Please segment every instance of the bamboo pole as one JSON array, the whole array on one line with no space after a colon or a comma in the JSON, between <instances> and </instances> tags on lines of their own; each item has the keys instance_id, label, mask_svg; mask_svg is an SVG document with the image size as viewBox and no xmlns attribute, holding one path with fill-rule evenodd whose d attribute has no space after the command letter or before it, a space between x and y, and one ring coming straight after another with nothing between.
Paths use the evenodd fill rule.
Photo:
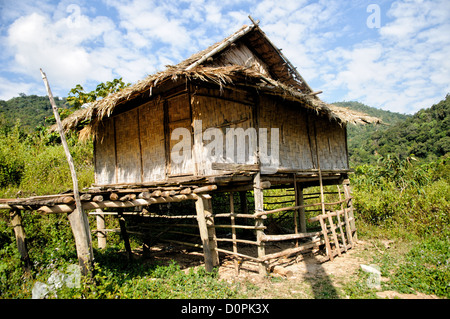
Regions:
<instances>
[{"instance_id":1,"label":"bamboo pole","mask_svg":"<svg viewBox=\"0 0 450 319\"><path fill-rule=\"evenodd\" d=\"M263 190L261 187L261 174L259 171L254 178L254 190L255 210L255 214L263 213ZM255 221L255 225L257 240L260 244L259 244L257 249L258 255L258 259L262 259L265 255L265 244L260 240L264 235L263 229L264 225L264 220L261 218L256 218ZM259 274L265 276L267 275L267 265L263 262L259 262Z\"/></svg>"},{"instance_id":2,"label":"bamboo pole","mask_svg":"<svg viewBox=\"0 0 450 319\"><path fill-rule=\"evenodd\" d=\"M214 218L225 218L233 216L236 218L247 218L254 219L255 217L256 216L252 214L248 214L230 213L220 213L218 214L214 214Z\"/></svg>"},{"instance_id":3,"label":"bamboo pole","mask_svg":"<svg viewBox=\"0 0 450 319\"><path fill-rule=\"evenodd\" d=\"M215 54L223 50L227 47L232 43L253 29L253 26L247 26L242 30L234 35L226 41L222 43L212 50L187 67L186 68L185 70L188 71L194 68L202 63Z\"/></svg>"},{"instance_id":4,"label":"bamboo pole","mask_svg":"<svg viewBox=\"0 0 450 319\"><path fill-rule=\"evenodd\" d=\"M233 253L237 253L236 231L235 224L235 219L234 200L234 196L233 192L230 192L229 196L230 206L230 212L231 212L230 216L230 220L232 228L232 237ZM236 277L239 273L239 264L237 259L234 259L234 262Z\"/></svg>"},{"instance_id":5,"label":"bamboo pole","mask_svg":"<svg viewBox=\"0 0 450 319\"><path fill-rule=\"evenodd\" d=\"M324 195L322 175L319 154L318 149L317 134L316 125L314 122L314 129L315 147L317 163L318 172L319 178L320 190L320 194L322 214L325 215L325 206ZM327 233L327 229L325 224L322 218L319 219L319 220L323 233L325 241L327 253L330 258L330 260L333 260L333 254ZM335 240L335 243L338 245L336 237L334 230L333 229L332 235ZM330 226L333 228L332 223L332 219L333 218L329 217Z\"/></svg>"},{"instance_id":6,"label":"bamboo pole","mask_svg":"<svg viewBox=\"0 0 450 319\"><path fill-rule=\"evenodd\" d=\"M282 208L265 211L255 212L254 217L257 218L262 216L271 214L284 211L295 210L300 208L304 208L316 206L322 206L322 203L315 203L311 204L308 204L296 206L284 207ZM324 206L334 205L347 202L350 198L343 199L345 200L335 202L327 203L323 203Z\"/></svg>"},{"instance_id":7,"label":"bamboo pole","mask_svg":"<svg viewBox=\"0 0 450 319\"><path fill-rule=\"evenodd\" d=\"M252 245L259 245L259 243L255 241L240 239L235 239L235 240L228 238L216 238L216 239L219 243L220 241L225 242L231 242L235 241L237 243L242 243Z\"/></svg>"},{"instance_id":8,"label":"bamboo pole","mask_svg":"<svg viewBox=\"0 0 450 319\"><path fill-rule=\"evenodd\" d=\"M350 226L353 233L352 235L354 242L357 241L357 236L356 227L354 219L354 215L353 208L351 192L349 180L345 180L343 186L346 199L348 199L347 206L350 210L348 212L349 220L351 220L350 222Z\"/></svg>"},{"instance_id":9,"label":"bamboo pole","mask_svg":"<svg viewBox=\"0 0 450 319\"><path fill-rule=\"evenodd\" d=\"M216 228L227 228L238 229L242 229L259 230L263 230L267 228L266 226L262 225L257 225L253 226L247 225L216 225L211 227Z\"/></svg>"},{"instance_id":10,"label":"bamboo pole","mask_svg":"<svg viewBox=\"0 0 450 319\"><path fill-rule=\"evenodd\" d=\"M187 200L195 200L199 197L195 194L191 194L189 195L177 195L170 197L165 198L161 197L146 199L137 199L123 202L121 201L113 201L91 202L84 202L81 206L86 210L91 210L99 208L123 208L139 206L146 206L154 204L166 203L171 202L177 202ZM44 213L68 213L72 212L76 208L72 205L59 204L61 205L50 206L42 206L37 210Z\"/></svg>"},{"instance_id":11,"label":"bamboo pole","mask_svg":"<svg viewBox=\"0 0 450 319\"><path fill-rule=\"evenodd\" d=\"M313 237L322 235L323 234L324 233L321 231L316 232L304 233L294 234L274 235L265 235L260 239L265 242L274 241L278 241L291 240L296 239Z\"/></svg>"},{"instance_id":12,"label":"bamboo pole","mask_svg":"<svg viewBox=\"0 0 450 319\"><path fill-rule=\"evenodd\" d=\"M299 247L296 247L288 249L275 253L263 256L262 258L257 258L263 261L268 261L268 260L290 255L309 249L322 245L324 241L321 239L316 239L314 241L300 245Z\"/></svg>"},{"instance_id":13,"label":"bamboo pole","mask_svg":"<svg viewBox=\"0 0 450 319\"><path fill-rule=\"evenodd\" d=\"M219 248L216 248L217 253L218 252L221 252L227 254L237 256L242 258L247 259L261 263L259 258L256 258L245 254L239 253L234 253L234 252Z\"/></svg>"},{"instance_id":14,"label":"bamboo pole","mask_svg":"<svg viewBox=\"0 0 450 319\"><path fill-rule=\"evenodd\" d=\"M300 209L299 207L299 214L300 228L300 232L302 233L306 233L306 216L305 207L301 207ZM298 205L301 206L305 205L304 204L304 200L305 200L303 192L303 187L298 187L297 194L299 201Z\"/></svg>"},{"instance_id":15,"label":"bamboo pole","mask_svg":"<svg viewBox=\"0 0 450 319\"><path fill-rule=\"evenodd\" d=\"M298 188L296 176L294 173L294 183L295 201L295 205L298 206L300 205L298 195ZM297 234L298 234L298 215L300 214L299 210L294 210L294 233ZM298 240L296 240L295 245L295 247L298 247Z\"/></svg>"},{"instance_id":16,"label":"bamboo pole","mask_svg":"<svg viewBox=\"0 0 450 319\"><path fill-rule=\"evenodd\" d=\"M73 190L76 207L68 216L75 239L77 251L78 259L84 275L92 274L93 260L93 254L92 241L88 218L84 211L82 206L78 188L78 182L73 160L67 143L57 107L52 94L46 75L40 68L41 75L47 90L48 95L56 121L58 129L69 166L73 184Z\"/></svg>"},{"instance_id":17,"label":"bamboo pole","mask_svg":"<svg viewBox=\"0 0 450 319\"><path fill-rule=\"evenodd\" d=\"M345 240L344 231L343 232L340 216L340 214L337 214L337 218L339 226L340 234L341 234L341 238L343 245L345 251L347 251L347 245ZM339 200L341 200L342 199L339 187L337 184L337 188L339 192ZM342 203L341 206L341 210L344 211L344 208Z\"/></svg>"}]
</instances>

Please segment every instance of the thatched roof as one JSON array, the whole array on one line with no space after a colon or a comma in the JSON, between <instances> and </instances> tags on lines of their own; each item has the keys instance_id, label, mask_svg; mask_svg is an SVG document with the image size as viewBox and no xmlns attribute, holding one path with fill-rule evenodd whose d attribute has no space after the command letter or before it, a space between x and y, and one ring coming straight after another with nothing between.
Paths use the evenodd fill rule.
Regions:
<instances>
[{"instance_id":1,"label":"thatched roof","mask_svg":"<svg viewBox=\"0 0 450 319\"><path fill-rule=\"evenodd\" d=\"M221 89L239 86L256 88L262 94L278 96L284 99L301 103L302 107L311 109L330 118L342 123L368 123L379 122L379 119L351 110L324 103L312 91L308 85L291 64L269 40L256 24L243 27L235 33L227 38L194 55L175 66L168 66L166 70L149 76L135 84L95 102L90 105L75 112L63 121L64 130L76 129L81 121L89 123L80 134L80 138L87 138L96 132L99 123L106 117L110 116L128 101L135 99L145 93L151 96L154 90L167 81L177 81L182 79L202 81L217 84ZM257 47L251 47L263 58L268 70L264 74L250 65L208 66L213 57L225 50L240 39L245 42L247 46L252 45Z\"/></svg>"}]
</instances>

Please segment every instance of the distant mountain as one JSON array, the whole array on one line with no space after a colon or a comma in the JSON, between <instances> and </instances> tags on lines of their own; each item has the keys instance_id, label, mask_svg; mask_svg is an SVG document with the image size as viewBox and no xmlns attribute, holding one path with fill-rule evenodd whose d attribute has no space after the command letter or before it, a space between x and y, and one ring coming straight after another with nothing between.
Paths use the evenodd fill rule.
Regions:
<instances>
[{"instance_id":1,"label":"distant mountain","mask_svg":"<svg viewBox=\"0 0 450 319\"><path fill-rule=\"evenodd\" d=\"M355 101L347 102L338 102L332 103L338 106L347 107L382 119L383 124L348 125L348 147L351 167L366 163L373 163L378 159L377 155L395 154L401 157L413 155L419 158L431 160L444 155L450 152L450 94L445 99L429 108L421 110L413 115L407 115L374 108ZM19 119L21 127L26 131L33 132L38 125L49 126L45 119L54 116L47 96L41 96L20 94L19 96L6 101L0 100L0 126L14 126ZM66 98L56 98L55 101L59 108L68 109Z\"/></svg>"},{"instance_id":2,"label":"distant mountain","mask_svg":"<svg viewBox=\"0 0 450 319\"><path fill-rule=\"evenodd\" d=\"M376 161L377 155L395 154L404 158L411 155L426 160L431 160L444 155L450 152L450 95L447 95L445 99L427 109L423 109L411 116L393 112L378 109L356 102L337 102L333 104L364 112L369 115L381 118L384 124L372 124L361 126L348 125L348 146L351 166L367 163L372 163Z\"/></svg>"},{"instance_id":3,"label":"distant mountain","mask_svg":"<svg viewBox=\"0 0 450 319\"><path fill-rule=\"evenodd\" d=\"M11 126L15 125L18 120L20 120L20 126L26 131L33 131L37 125L46 125L45 118L53 115L51 105L47 96L28 95L20 94L20 96L11 99L7 101L0 100L0 125L6 125ZM67 108L66 99L55 97L55 101L58 107L63 108Z\"/></svg>"}]
</instances>

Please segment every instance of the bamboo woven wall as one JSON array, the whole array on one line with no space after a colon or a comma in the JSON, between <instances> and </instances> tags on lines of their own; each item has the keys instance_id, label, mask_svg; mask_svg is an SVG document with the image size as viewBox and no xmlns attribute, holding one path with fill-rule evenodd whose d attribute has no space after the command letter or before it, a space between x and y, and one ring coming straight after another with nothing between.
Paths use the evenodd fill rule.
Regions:
<instances>
[{"instance_id":1,"label":"bamboo woven wall","mask_svg":"<svg viewBox=\"0 0 450 319\"><path fill-rule=\"evenodd\" d=\"M284 168L301 169L307 169L314 168L314 163L313 150L310 144L311 137L309 133L307 118L307 112L297 106L295 108L291 105L289 106L277 99L265 96L260 99L261 108L259 124L261 128L268 128L269 133L271 128L279 128L279 154L280 166Z\"/></svg>"},{"instance_id":2,"label":"bamboo woven wall","mask_svg":"<svg viewBox=\"0 0 450 319\"><path fill-rule=\"evenodd\" d=\"M116 150L117 168L117 183L126 183L141 182L141 155L139 138L138 113L138 108L133 109L133 110L123 113L118 116L114 117L115 125Z\"/></svg>"},{"instance_id":3,"label":"bamboo woven wall","mask_svg":"<svg viewBox=\"0 0 450 319\"><path fill-rule=\"evenodd\" d=\"M318 155L320 162L320 169L348 169L348 158L346 142L346 132L344 127L333 121L329 121L327 118L321 117L315 117L315 129L317 138L318 150Z\"/></svg>"},{"instance_id":4,"label":"bamboo woven wall","mask_svg":"<svg viewBox=\"0 0 450 319\"><path fill-rule=\"evenodd\" d=\"M116 163L115 156L114 125L114 121L111 117L102 122L101 130L99 128L99 134L95 141L95 174L96 184L111 184L115 183L115 169Z\"/></svg>"},{"instance_id":5,"label":"bamboo woven wall","mask_svg":"<svg viewBox=\"0 0 450 319\"><path fill-rule=\"evenodd\" d=\"M142 182L149 182L157 180L164 180L165 176L165 156L164 133L164 117L163 102L158 99L144 104L139 107L139 117L140 137L142 156Z\"/></svg>"},{"instance_id":6,"label":"bamboo woven wall","mask_svg":"<svg viewBox=\"0 0 450 319\"><path fill-rule=\"evenodd\" d=\"M320 168L325 170L338 169L348 169L346 138L345 128L325 117L318 116L317 114L308 112L297 105L266 96L260 98L261 107L260 112L259 127L266 128L270 132L270 128L280 128L280 144L279 148L280 164L281 168L296 169L307 169L318 168L317 162L317 154L320 160ZM316 152L316 138L318 146L318 155ZM268 140L270 141L270 133Z\"/></svg>"},{"instance_id":7,"label":"bamboo woven wall","mask_svg":"<svg viewBox=\"0 0 450 319\"><path fill-rule=\"evenodd\" d=\"M200 159L197 168L199 175L210 175L221 174L221 171L211 169L211 161L224 162L224 158L229 157L230 154L226 154L226 136L227 128L241 128L245 130L253 126L252 104L254 103L252 98L248 93L244 92L225 90L221 92L217 89L199 88L198 87L193 90L192 97L192 106L193 120L202 120L202 127L203 133L209 128L220 128L223 136L223 157L213 159L206 157L207 151L206 147L211 142L204 139L203 147L195 150ZM230 155L232 159L236 159L237 153L243 151L237 148L236 143L235 153ZM249 160L248 148L246 146L245 160Z\"/></svg>"},{"instance_id":8,"label":"bamboo woven wall","mask_svg":"<svg viewBox=\"0 0 450 319\"><path fill-rule=\"evenodd\" d=\"M194 163L192 157L192 136L191 117L191 113L187 94L183 94L167 100L167 113L168 111L167 121L168 129L166 137L169 140L167 144L170 151L170 163L168 169L168 174L172 176L189 175L194 175L195 171ZM190 148L182 149L178 154L172 153L175 145L181 142L184 144L185 141L182 141L183 136L178 139L171 139L176 137L171 134L178 128L186 128L191 133L190 138ZM176 155L182 156L184 159L179 163L175 162L172 157Z\"/></svg>"}]
</instances>

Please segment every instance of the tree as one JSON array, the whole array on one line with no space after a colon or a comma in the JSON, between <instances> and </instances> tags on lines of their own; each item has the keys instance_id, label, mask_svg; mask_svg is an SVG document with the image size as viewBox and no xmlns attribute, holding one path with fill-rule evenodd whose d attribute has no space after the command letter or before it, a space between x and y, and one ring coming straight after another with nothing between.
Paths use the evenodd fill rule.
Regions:
<instances>
[{"instance_id":1,"label":"tree","mask_svg":"<svg viewBox=\"0 0 450 319\"><path fill-rule=\"evenodd\" d=\"M84 88L78 83L75 88L71 89L66 100L73 110L80 109L84 104L88 103L92 103L98 99L106 97L110 94L115 93L121 90L130 85L130 83L124 83L121 78L112 80L105 83L101 83L97 85L96 89L90 92L85 92Z\"/></svg>"}]
</instances>

